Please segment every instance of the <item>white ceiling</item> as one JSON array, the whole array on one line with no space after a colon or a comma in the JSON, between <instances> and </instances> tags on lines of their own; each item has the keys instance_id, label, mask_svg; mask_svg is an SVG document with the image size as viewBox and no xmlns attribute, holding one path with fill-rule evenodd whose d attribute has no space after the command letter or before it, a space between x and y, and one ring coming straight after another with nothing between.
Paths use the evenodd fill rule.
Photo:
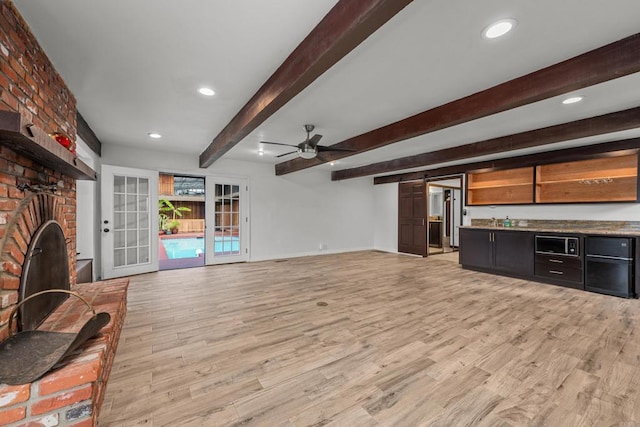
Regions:
<instances>
[{"instance_id":1,"label":"white ceiling","mask_svg":"<svg viewBox=\"0 0 640 427\"><path fill-rule=\"evenodd\" d=\"M117 144L199 155L307 34L335 4L336 0L234 0L133 1L129 0L13 0L77 99L79 109L103 144ZM329 145L553 64L639 32L640 4L637 0L483 0L416 0L244 139L225 158L275 163L294 157L274 158L288 148L258 144L262 140L296 144L304 139L303 123L315 123L317 133L324 135L320 145ZM340 160L333 168L340 169L426 152L625 109L640 106L640 73L581 90L586 100L571 106L562 105L557 97ZM505 16L518 19L517 29L500 40L485 41L480 33L487 24ZM556 145L552 148L615 140L621 135L607 135ZM213 98L204 98L195 91L202 84L217 90ZM161 140L150 140L146 135L153 130L164 135ZM640 128L620 134L627 137L640 136ZM515 154L548 150L544 147L519 151ZM256 155L261 148L266 155Z\"/></svg>"}]
</instances>

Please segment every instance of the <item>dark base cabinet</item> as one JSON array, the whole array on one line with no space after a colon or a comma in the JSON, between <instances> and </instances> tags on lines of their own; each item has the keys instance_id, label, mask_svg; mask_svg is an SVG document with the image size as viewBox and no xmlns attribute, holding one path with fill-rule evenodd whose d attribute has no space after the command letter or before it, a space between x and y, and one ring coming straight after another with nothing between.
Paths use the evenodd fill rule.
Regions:
<instances>
[{"instance_id":1,"label":"dark base cabinet","mask_svg":"<svg viewBox=\"0 0 640 427\"><path fill-rule=\"evenodd\" d=\"M640 292L640 237L608 235L587 235L580 233L557 233L525 231L519 231L497 228L460 228L460 263L463 268L515 277L627 298L637 298ZM565 244L564 253L536 248L536 235L538 239L546 237L557 239L564 237L571 237ZM574 240L574 246L571 246L569 240Z\"/></svg>"},{"instance_id":2,"label":"dark base cabinet","mask_svg":"<svg viewBox=\"0 0 640 427\"><path fill-rule=\"evenodd\" d=\"M466 267L485 269L491 269L493 264L492 248L493 248L491 232L487 230L471 229L460 229L459 235L460 249L459 259L461 264Z\"/></svg>"},{"instance_id":3,"label":"dark base cabinet","mask_svg":"<svg viewBox=\"0 0 640 427\"><path fill-rule=\"evenodd\" d=\"M564 286L579 289L584 289L582 258L578 256L555 255L547 254L535 254L535 276L540 279Z\"/></svg>"},{"instance_id":4,"label":"dark base cabinet","mask_svg":"<svg viewBox=\"0 0 640 427\"><path fill-rule=\"evenodd\" d=\"M460 232L460 263L465 267L485 271L494 272L520 277L528 277L534 274L534 237L532 233L518 231L500 230L468 229L462 228Z\"/></svg>"},{"instance_id":5,"label":"dark base cabinet","mask_svg":"<svg viewBox=\"0 0 640 427\"><path fill-rule=\"evenodd\" d=\"M532 233L517 231L502 231L498 232L494 232L494 268L498 271L523 277L531 276L534 271L534 236Z\"/></svg>"}]
</instances>

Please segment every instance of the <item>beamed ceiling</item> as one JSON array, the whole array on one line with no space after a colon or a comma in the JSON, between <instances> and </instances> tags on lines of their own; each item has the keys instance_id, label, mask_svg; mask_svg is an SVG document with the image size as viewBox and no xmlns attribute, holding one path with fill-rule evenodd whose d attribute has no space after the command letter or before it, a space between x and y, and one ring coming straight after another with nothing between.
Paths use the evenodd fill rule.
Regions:
<instances>
[{"instance_id":1,"label":"beamed ceiling","mask_svg":"<svg viewBox=\"0 0 640 427\"><path fill-rule=\"evenodd\" d=\"M401 0L269 0L206 1L198 0L141 2L86 0L15 0L16 5L77 99L80 113L102 143L182 153L199 157L200 167L214 169L220 158L272 163L278 176L316 167L330 172L334 180L377 175L377 182L397 180L398 174L429 169L446 172L460 169L459 164L485 165L496 159L597 144L614 147L616 141L640 137L640 34L640 5L637 0L488 1L448 0L419 1ZM291 149L259 143L269 141L295 145L304 140L303 123L314 124L323 144L355 151L325 153L310 161L291 156L275 158ZM487 40L481 36L482 29L495 20L509 17L517 19L516 28L501 39ZM585 97L581 103L563 106L562 99L575 94ZM196 92L201 85L215 89L216 95L207 99ZM149 140L148 132L162 133L161 140Z\"/></svg>"}]
</instances>

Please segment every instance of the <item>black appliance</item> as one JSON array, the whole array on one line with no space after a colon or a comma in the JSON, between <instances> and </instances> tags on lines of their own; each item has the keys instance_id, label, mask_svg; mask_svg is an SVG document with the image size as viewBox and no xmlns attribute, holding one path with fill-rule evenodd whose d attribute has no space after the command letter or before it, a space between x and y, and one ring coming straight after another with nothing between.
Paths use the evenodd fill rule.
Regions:
<instances>
[{"instance_id":1,"label":"black appliance","mask_svg":"<svg viewBox=\"0 0 640 427\"><path fill-rule=\"evenodd\" d=\"M557 236L537 235L535 237L535 249L536 253L547 254L555 254L575 256L579 256L579 239L575 237Z\"/></svg>"},{"instance_id":2,"label":"black appliance","mask_svg":"<svg viewBox=\"0 0 640 427\"><path fill-rule=\"evenodd\" d=\"M634 267L634 259L633 238L590 236L586 238L586 272L585 289L590 291L628 298L633 297Z\"/></svg>"}]
</instances>

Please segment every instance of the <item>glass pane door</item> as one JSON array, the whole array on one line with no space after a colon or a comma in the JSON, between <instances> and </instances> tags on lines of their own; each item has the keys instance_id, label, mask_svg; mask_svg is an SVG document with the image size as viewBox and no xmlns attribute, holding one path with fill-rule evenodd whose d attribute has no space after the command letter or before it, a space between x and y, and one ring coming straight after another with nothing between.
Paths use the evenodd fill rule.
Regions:
<instances>
[{"instance_id":1,"label":"glass pane door","mask_svg":"<svg viewBox=\"0 0 640 427\"><path fill-rule=\"evenodd\" d=\"M207 249L206 253L208 264L224 262L237 262L247 260L248 256L246 233L248 218L245 213L246 209L245 194L247 187L244 180L227 180L220 178L209 177L206 187L207 193Z\"/></svg>"},{"instance_id":2,"label":"glass pane door","mask_svg":"<svg viewBox=\"0 0 640 427\"><path fill-rule=\"evenodd\" d=\"M113 247L113 268L150 263L150 250L149 179L140 177L119 175L113 175L114 186L113 223L114 242Z\"/></svg>"},{"instance_id":3,"label":"glass pane door","mask_svg":"<svg viewBox=\"0 0 640 427\"><path fill-rule=\"evenodd\" d=\"M214 207L215 213L215 241L214 250L216 256L231 255L238 255L240 251L239 236L240 238L239 221L239 210L240 206L239 185L221 184L215 184L215 191L216 195Z\"/></svg>"},{"instance_id":4,"label":"glass pane door","mask_svg":"<svg viewBox=\"0 0 640 427\"><path fill-rule=\"evenodd\" d=\"M103 209L103 251L104 257L103 278L117 277L157 270L157 246L152 238L152 230L157 229L156 214L151 211L157 205L157 173L150 171L104 166L102 179Z\"/></svg>"}]
</instances>

